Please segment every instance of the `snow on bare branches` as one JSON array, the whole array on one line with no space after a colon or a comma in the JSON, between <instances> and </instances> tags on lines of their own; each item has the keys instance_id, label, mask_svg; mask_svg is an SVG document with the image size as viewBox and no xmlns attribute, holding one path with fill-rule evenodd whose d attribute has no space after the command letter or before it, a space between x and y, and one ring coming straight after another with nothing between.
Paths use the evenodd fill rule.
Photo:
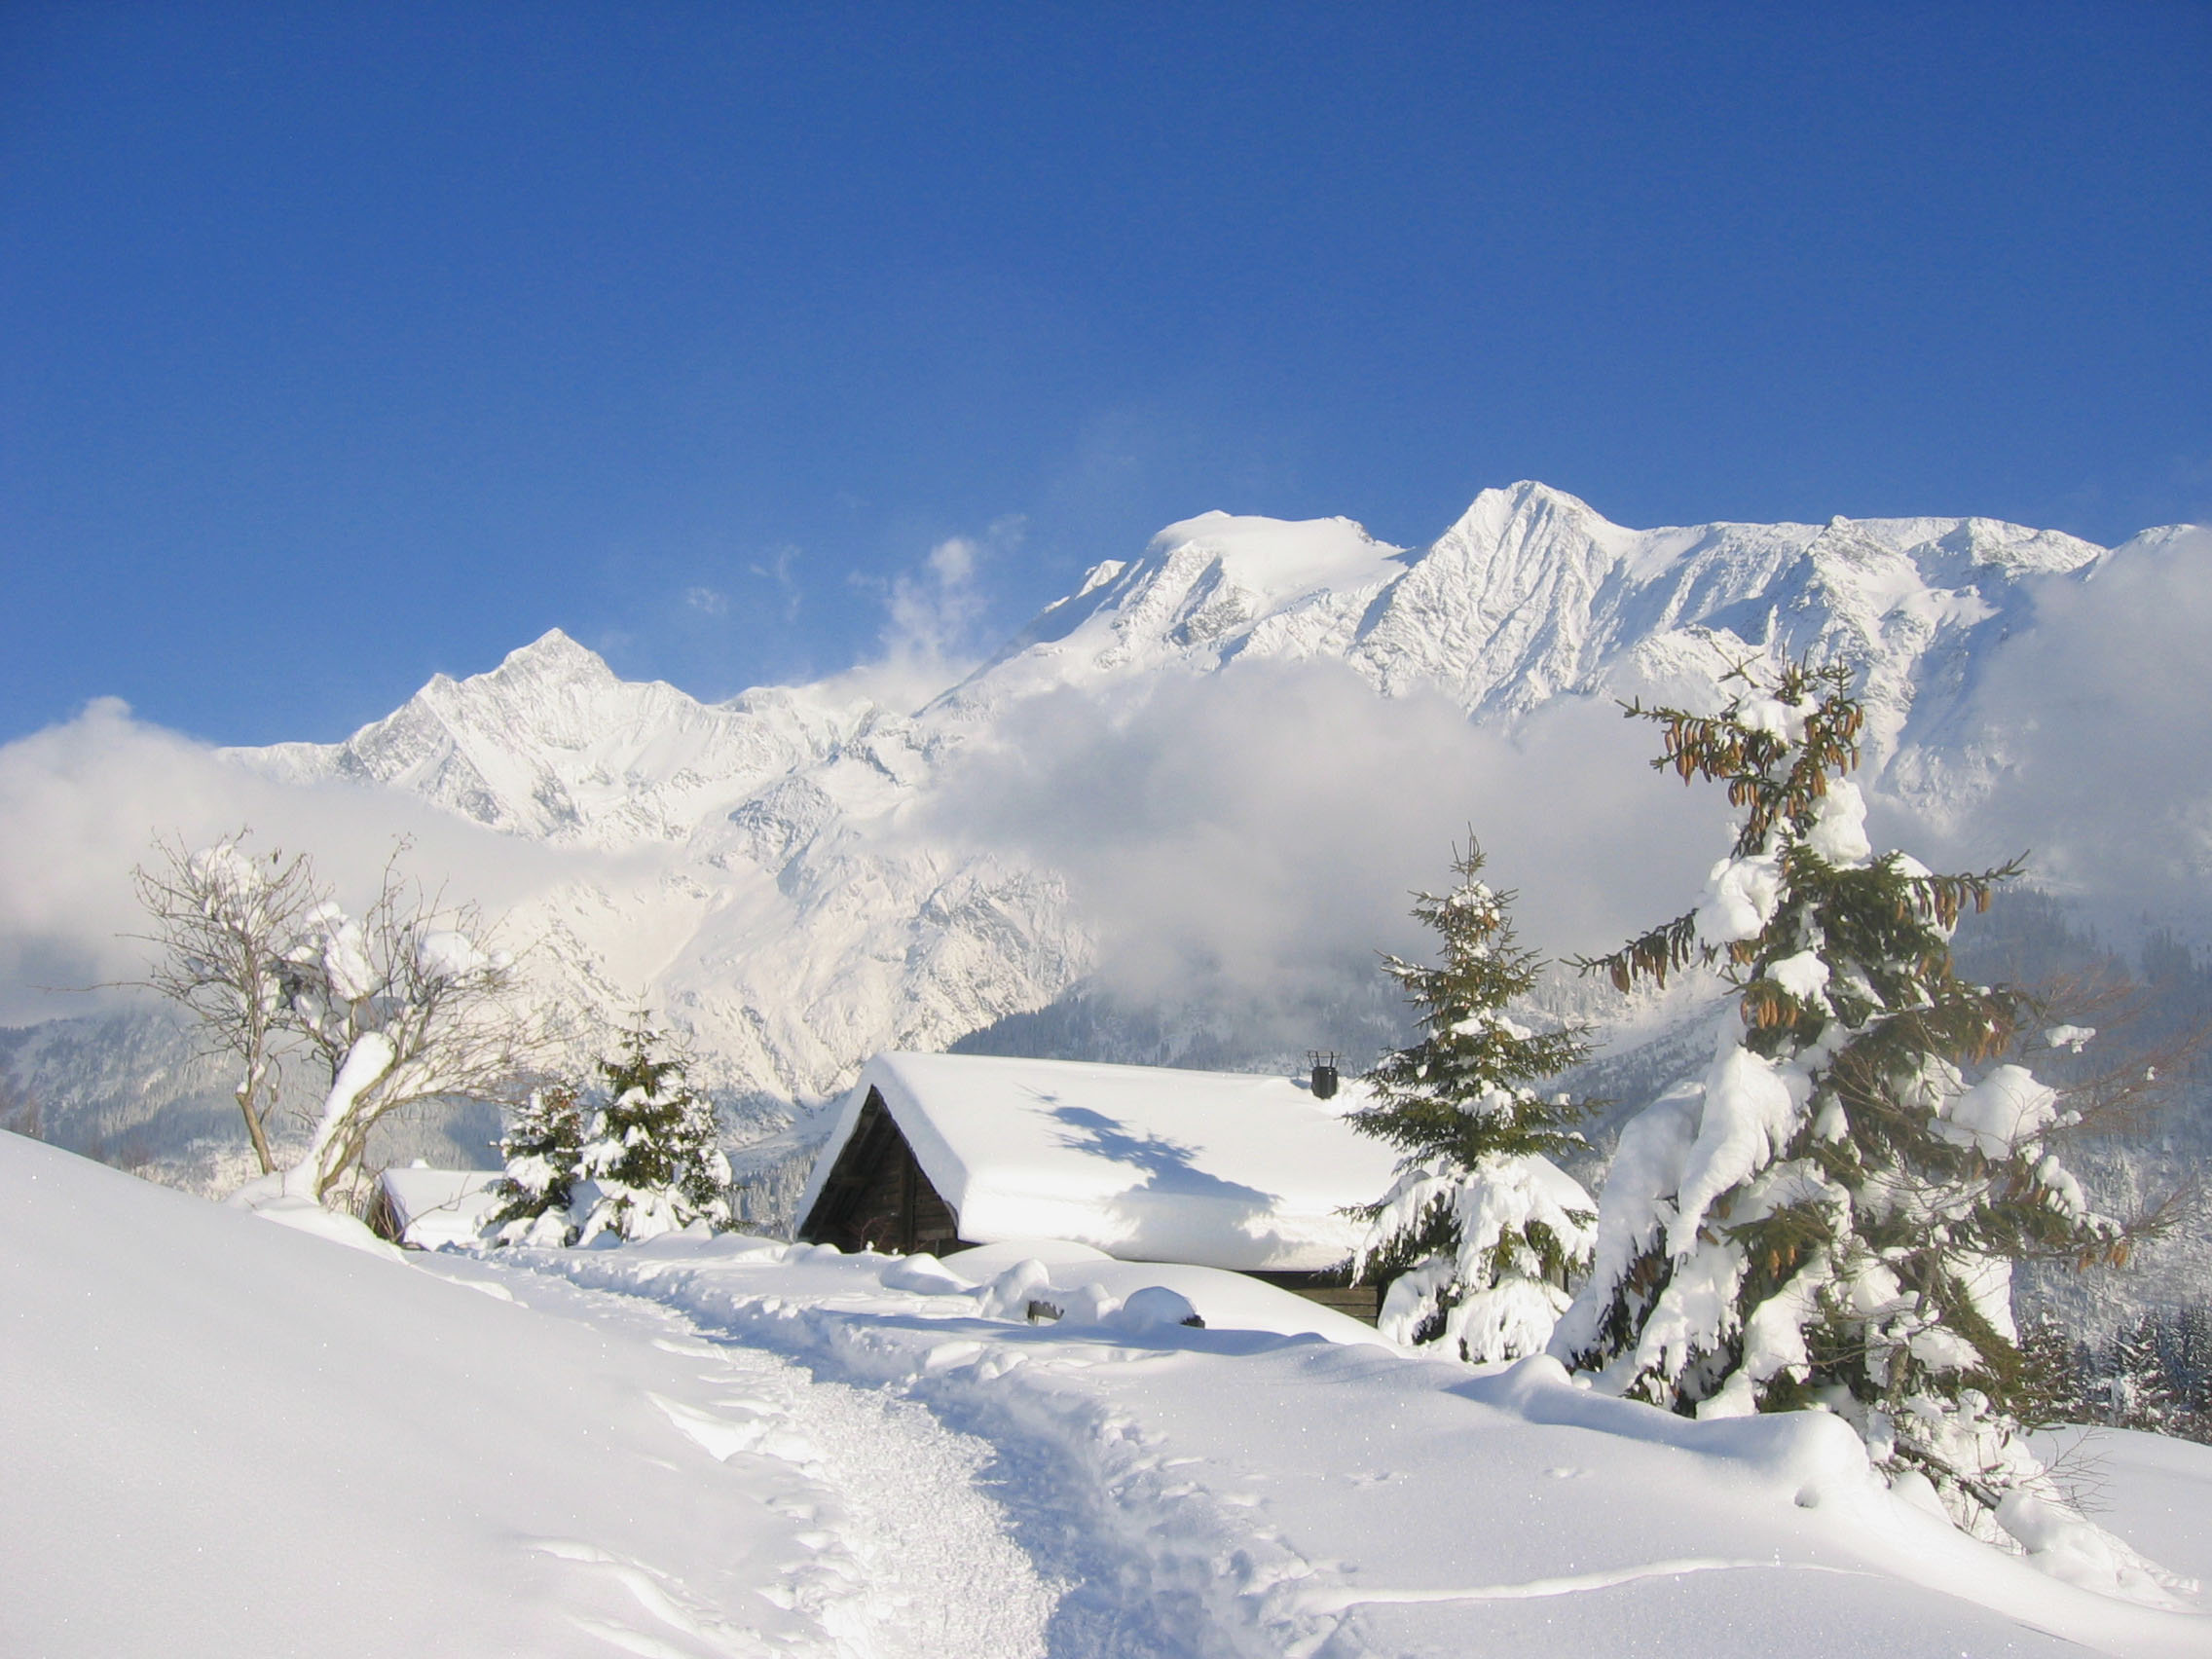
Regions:
<instances>
[{"instance_id":1,"label":"snow on bare branches","mask_svg":"<svg viewBox=\"0 0 2212 1659\"><path fill-rule=\"evenodd\" d=\"M279 1196L324 1203L358 1166L375 1125L408 1105L443 1096L495 1097L513 1084L537 1047L537 1033L508 1004L515 983L512 958L492 942L490 926L476 905L446 906L399 869L404 839L387 861L377 896L357 918L330 899L306 856L251 853L243 832L190 853L181 841L160 843L156 865L134 872L160 958L147 982L194 1014L207 1041L242 1063L238 1097L265 1175L241 1196L247 1201ZM304 1155L279 1173L265 1129L279 1064L294 1052L312 1056L328 1080Z\"/></svg>"}]
</instances>

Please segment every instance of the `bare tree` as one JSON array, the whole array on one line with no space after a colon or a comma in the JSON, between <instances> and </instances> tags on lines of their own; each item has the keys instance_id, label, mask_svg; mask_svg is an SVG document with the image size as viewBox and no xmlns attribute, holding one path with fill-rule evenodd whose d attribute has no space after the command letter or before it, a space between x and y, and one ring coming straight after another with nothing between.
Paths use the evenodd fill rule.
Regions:
<instances>
[{"instance_id":1,"label":"bare tree","mask_svg":"<svg viewBox=\"0 0 2212 1659\"><path fill-rule=\"evenodd\" d=\"M131 871L139 899L151 921L151 932L140 937L160 947L161 957L145 983L195 1015L202 1053L236 1058L240 1068L235 1094L263 1174L276 1171L265 1120L275 1104L282 1054L295 1039L287 1023L286 963L309 915L325 898L305 856L248 852L249 830L243 829L212 846L193 853L179 837L157 842L153 861Z\"/></svg>"},{"instance_id":2,"label":"bare tree","mask_svg":"<svg viewBox=\"0 0 2212 1659\"><path fill-rule=\"evenodd\" d=\"M404 1107L441 1097L497 1097L529 1063L541 1040L508 1006L515 978L512 958L494 947L485 919L475 904L447 906L399 870L404 839L387 863L377 898L357 920L332 901L305 855L249 854L244 832L191 853L181 840L160 842L156 861L132 872L162 956L147 983L195 1014L208 1051L233 1055L242 1066L237 1096L265 1177L283 1193L323 1202L358 1167L375 1125ZM314 1057L327 1080L306 1154L279 1177L266 1128L282 1062L301 1050Z\"/></svg>"},{"instance_id":3,"label":"bare tree","mask_svg":"<svg viewBox=\"0 0 2212 1659\"><path fill-rule=\"evenodd\" d=\"M510 1006L516 978L512 957L495 947L481 910L473 903L448 907L397 868L404 840L387 865L378 896L357 921L327 900L311 909L282 968L288 1022L321 1056L330 1084L305 1157L284 1178L285 1191L322 1202L360 1161L375 1125L404 1107L442 1097L497 1098L532 1063L543 1035Z\"/></svg>"}]
</instances>

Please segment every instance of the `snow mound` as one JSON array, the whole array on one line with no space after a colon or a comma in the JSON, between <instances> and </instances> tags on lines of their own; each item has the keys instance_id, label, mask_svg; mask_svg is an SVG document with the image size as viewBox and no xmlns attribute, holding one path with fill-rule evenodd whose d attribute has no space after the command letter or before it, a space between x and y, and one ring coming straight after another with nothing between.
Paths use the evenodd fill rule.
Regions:
<instances>
[{"instance_id":1,"label":"snow mound","mask_svg":"<svg viewBox=\"0 0 2212 1659\"><path fill-rule=\"evenodd\" d=\"M329 1210L312 1200L276 1191L257 1194L251 1200L237 1206L259 1218L318 1238L369 1254L403 1261L403 1253L352 1216Z\"/></svg>"},{"instance_id":2,"label":"snow mound","mask_svg":"<svg viewBox=\"0 0 2212 1659\"><path fill-rule=\"evenodd\" d=\"M767 1352L703 1345L679 1317L636 1300L611 1305L541 1278L376 1244L378 1262L0 1132L1 1460L8 1472L0 1533L10 1585L0 1600L0 1653L66 1659L155 1653L185 1659L338 1652L373 1659L525 1653L554 1659L631 1654L1037 1658L1057 1596L1008 1534L1002 1508L977 1478L988 1449L897 1400L817 1382Z\"/></svg>"}]
</instances>

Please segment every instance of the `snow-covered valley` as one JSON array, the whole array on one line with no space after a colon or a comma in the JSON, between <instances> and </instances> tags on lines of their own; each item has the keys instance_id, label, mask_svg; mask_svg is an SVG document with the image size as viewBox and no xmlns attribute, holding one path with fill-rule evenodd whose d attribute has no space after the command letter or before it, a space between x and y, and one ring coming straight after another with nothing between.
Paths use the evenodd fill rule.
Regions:
<instances>
[{"instance_id":1,"label":"snow-covered valley","mask_svg":"<svg viewBox=\"0 0 2212 1659\"><path fill-rule=\"evenodd\" d=\"M2067 1466L2101 1491L2106 1524L2166 1569L2161 1582L2079 1552L2027 1561L1975 1543L1881 1488L1848 1431L1816 1414L1699 1424L1576 1389L1543 1360L1487 1373L1407 1357L1266 1286L1183 1270L1208 1327L1031 1325L948 1271L724 1235L598 1250L472 1256L359 1250L170 1194L17 1136L0 1135L0 1390L10 1445L0 1646L22 1656L363 1653L1029 1655L1462 1653L2202 1653L2210 1637L2196 1580L2212 1571L2212 1452L2103 1430L2068 1450ZM1053 1279L1170 1271L1065 1261Z\"/></svg>"},{"instance_id":2,"label":"snow-covered valley","mask_svg":"<svg viewBox=\"0 0 2212 1659\"><path fill-rule=\"evenodd\" d=\"M0 1659L2212 1659L2212 5L1685 10L608 5L256 6L1 8L0 655Z\"/></svg>"}]
</instances>

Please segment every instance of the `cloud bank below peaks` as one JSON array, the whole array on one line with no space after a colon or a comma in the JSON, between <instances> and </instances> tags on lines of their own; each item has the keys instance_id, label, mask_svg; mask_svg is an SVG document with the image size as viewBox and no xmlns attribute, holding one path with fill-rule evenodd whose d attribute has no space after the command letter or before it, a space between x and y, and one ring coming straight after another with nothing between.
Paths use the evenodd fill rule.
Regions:
<instances>
[{"instance_id":1,"label":"cloud bank below peaks","mask_svg":"<svg viewBox=\"0 0 2212 1659\"><path fill-rule=\"evenodd\" d=\"M1697 800L1649 770L1650 732L1625 720L1611 702L1566 698L1527 719L1511 734L1476 725L1439 693L1384 698L1353 671L1332 661L1238 661L1211 676L1169 676L1112 700L1061 689L1026 700L950 759L915 828L922 835L1026 860L1063 873L1078 910L1098 934L1102 980L1120 996L1148 1000L1208 995L1228 986L1253 997L1325 995L1350 972L1372 972L1377 949L1426 957L1434 945L1407 916L1411 891L1447 884L1452 847L1472 832L1485 850L1495 885L1518 889L1522 941L1551 956L1613 948L1628 933L1687 905L1726 840L1716 800Z\"/></svg>"},{"instance_id":2,"label":"cloud bank below peaks","mask_svg":"<svg viewBox=\"0 0 2212 1659\"><path fill-rule=\"evenodd\" d=\"M179 836L196 848L250 825L257 847L306 851L345 903L364 903L400 835L415 842L402 867L453 901L476 900L496 913L557 878L575 859L476 828L399 792L337 784L307 786L271 779L217 749L135 719L120 699L96 699L76 718L0 748L0 1024L92 1013L102 1002L85 988L142 978L149 960L129 871L154 857L156 837Z\"/></svg>"},{"instance_id":3,"label":"cloud bank below peaks","mask_svg":"<svg viewBox=\"0 0 2212 1659\"><path fill-rule=\"evenodd\" d=\"M2035 622L1995 650L1973 694L1971 724L1995 765L1985 796L1930 828L1948 857L1981 864L2029 850L2032 881L2083 903L2100 921L2120 926L2144 914L2200 936L2212 931L2212 528L2177 527L2147 533L2110 554L2081 578L2046 578L2037 586Z\"/></svg>"}]
</instances>

